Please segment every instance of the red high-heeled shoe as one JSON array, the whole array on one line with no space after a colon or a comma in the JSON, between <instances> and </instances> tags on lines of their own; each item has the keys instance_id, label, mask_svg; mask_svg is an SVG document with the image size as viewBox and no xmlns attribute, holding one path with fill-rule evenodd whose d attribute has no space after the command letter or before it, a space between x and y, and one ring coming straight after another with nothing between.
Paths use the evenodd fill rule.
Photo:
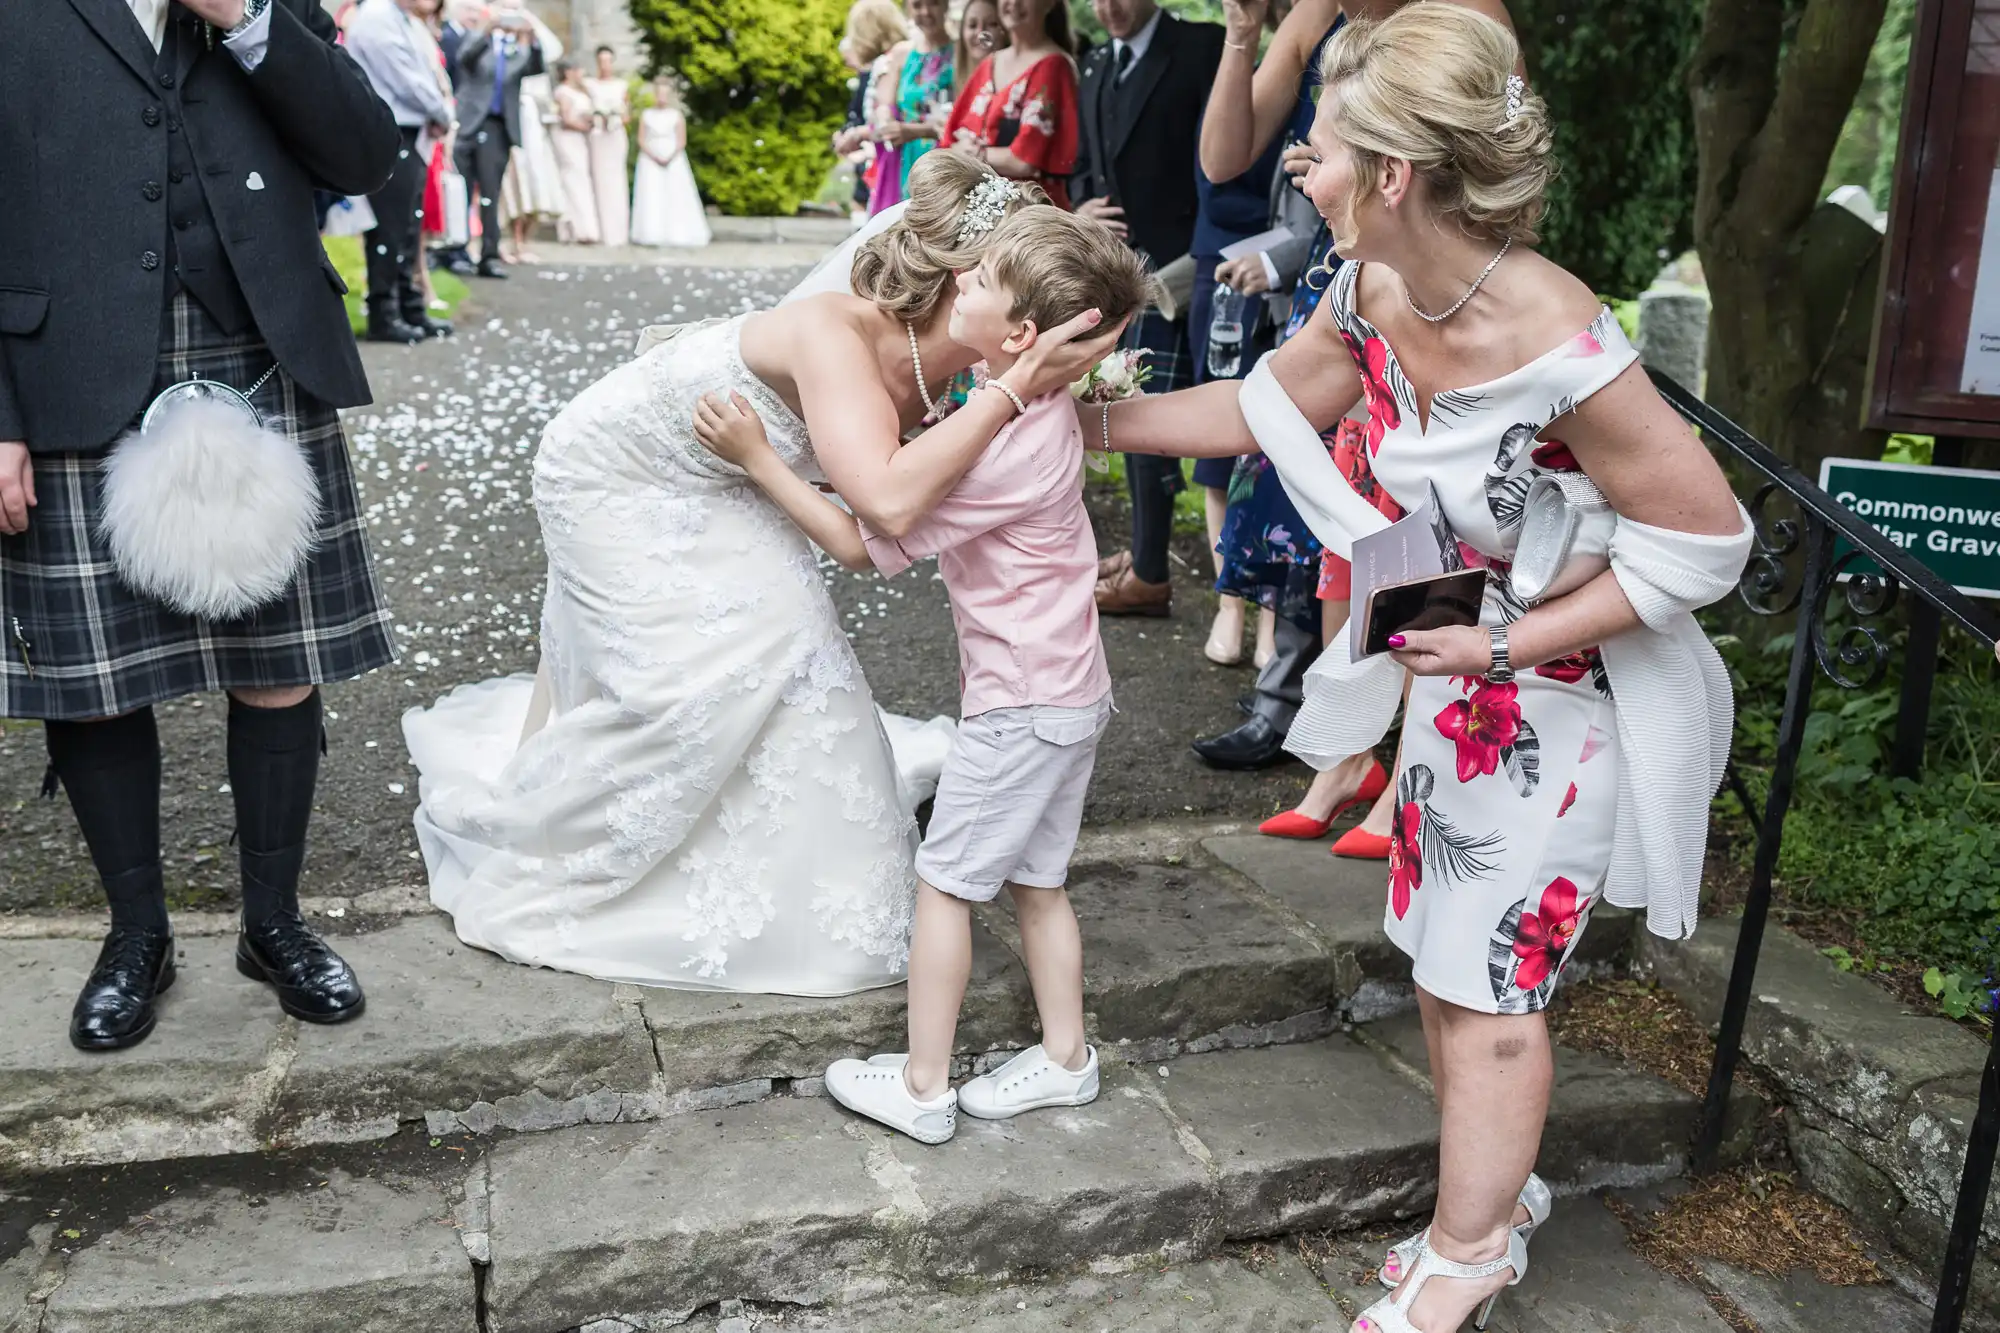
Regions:
<instances>
[{"instance_id":1,"label":"red high-heeled shoe","mask_svg":"<svg viewBox=\"0 0 2000 1333\"><path fill-rule=\"evenodd\" d=\"M1392 843L1391 838L1366 831L1357 825L1337 839L1329 850L1332 855L1343 858L1382 861L1388 860Z\"/></svg>"},{"instance_id":2,"label":"red high-heeled shoe","mask_svg":"<svg viewBox=\"0 0 2000 1333\"><path fill-rule=\"evenodd\" d=\"M1354 795L1339 803L1325 820L1315 820L1294 810L1276 815L1260 824L1259 833L1269 836L1305 840L1322 838L1345 811L1359 804L1372 805L1389 785L1389 774L1377 760Z\"/></svg>"}]
</instances>

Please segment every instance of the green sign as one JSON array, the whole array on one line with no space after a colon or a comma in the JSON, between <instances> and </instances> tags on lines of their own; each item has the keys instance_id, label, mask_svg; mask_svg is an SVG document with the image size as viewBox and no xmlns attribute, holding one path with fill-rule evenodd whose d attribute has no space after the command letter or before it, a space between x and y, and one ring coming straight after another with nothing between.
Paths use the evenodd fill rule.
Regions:
<instances>
[{"instance_id":1,"label":"green sign","mask_svg":"<svg viewBox=\"0 0 2000 1333\"><path fill-rule=\"evenodd\" d=\"M2000 598L2000 472L1829 458L1822 462L1820 485L1842 504L1882 531L1884 535L1964 594ZM1848 572L1874 572L1872 562L1855 562Z\"/></svg>"}]
</instances>

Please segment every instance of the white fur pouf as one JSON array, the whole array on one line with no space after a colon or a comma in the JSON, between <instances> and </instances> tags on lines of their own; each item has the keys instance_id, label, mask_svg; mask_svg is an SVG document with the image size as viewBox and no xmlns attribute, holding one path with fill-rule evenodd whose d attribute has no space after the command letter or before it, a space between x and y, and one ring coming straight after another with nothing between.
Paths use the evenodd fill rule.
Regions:
<instances>
[{"instance_id":1,"label":"white fur pouf","mask_svg":"<svg viewBox=\"0 0 2000 1333\"><path fill-rule=\"evenodd\" d=\"M190 616L210 620L232 620L279 598L315 546L322 498L315 472L299 446L285 435L264 428L238 407L195 398L174 404L149 429L128 433L102 463L104 488L100 530L110 548L121 577L128 585Z\"/></svg>"}]
</instances>

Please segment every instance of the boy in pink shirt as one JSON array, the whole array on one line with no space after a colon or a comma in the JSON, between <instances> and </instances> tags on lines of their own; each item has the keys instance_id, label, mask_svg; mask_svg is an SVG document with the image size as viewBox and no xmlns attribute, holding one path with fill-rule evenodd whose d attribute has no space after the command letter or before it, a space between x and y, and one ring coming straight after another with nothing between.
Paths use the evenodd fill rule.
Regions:
<instances>
[{"instance_id":1,"label":"boy in pink shirt","mask_svg":"<svg viewBox=\"0 0 2000 1333\"><path fill-rule=\"evenodd\" d=\"M895 575L923 556L936 555L950 598L961 658L962 719L916 865L920 881L909 967L909 1053L835 1062L826 1073L827 1091L845 1106L930 1144L951 1138L959 1109L983 1118L1004 1118L1039 1107L1084 1105L1099 1092L1097 1055L1084 1040L1081 940L1065 886L1099 738L1111 714L1111 696L1094 599L1098 554L1082 493L1083 439L1073 400L1061 389L1025 404L944 499L900 538L873 532L789 470L771 449L746 401L703 400L696 430L709 449L740 466L815 542L847 567ZM1137 256L1099 224L1048 206L1021 210L999 226L979 267L962 273L949 319L950 337L985 356L989 375L999 376L1046 330L1094 307L1112 324L1142 308L1153 286ZM1011 890L1042 1028L1043 1042L954 1093L948 1080L956 1023L971 967L971 903L993 900L1004 883Z\"/></svg>"}]
</instances>

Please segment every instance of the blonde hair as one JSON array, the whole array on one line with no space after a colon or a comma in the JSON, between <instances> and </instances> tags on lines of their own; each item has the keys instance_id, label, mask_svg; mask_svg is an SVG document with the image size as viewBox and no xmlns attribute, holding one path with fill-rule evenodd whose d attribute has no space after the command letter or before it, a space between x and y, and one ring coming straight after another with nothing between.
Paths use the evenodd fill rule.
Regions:
<instances>
[{"instance_id":1,"label":"blonde hair","mask_svg":"<svg viewBox=\"0 0 2000 1333\"><path fill-rule=\"evenodd\" d=\"M1355 178L1349 213L1373 191L1379 163L1388 158L1406 159L1427 184L1437 214L1495 239L1534 245L1554 164L1551 154L1552 134L1544 102L1527 88L1510 116L1508 82L1520 58L1515 36L1499 22L1446 0L1419 0L1385 20L1349 22L1331 42L1321 65L1321 117L1351 155Z\"/></svg>"},{"instance_id":2,"label":"blonde hair","mask_svg":"<svg viewBox=\"0 0 2000 1333\"><path fill-rule=\"evenodd\" d=\"M911 167L906 188L907 206L902 218L859 248L851 274L853 291L893 317L919 324L934 314L955 272L976 267L995 232L990 230L960 239L968 194L984 181L999 179L991 168L967 155L947 150L925 153ZM1030 182L1013 181L1012 199L1004 206L1007 213L1050 202L1044 190Z\"/></svg>"},{"instance_id":3,"label":"blonde hair","mask_svg":"<svg viewBox=\"0 0 2000 1333\"><path fill-rule=\"evenodd\" d=\"M849 48L858 64L869 65L909 36L909 27L899 6L892 0L856 0L847 16L843 45Z\"/></svg>"},{"instance_id":4,"label":"blonde hair","mask_svg":"<svg viewBox=\"0 0 2000 1333\"><path fill-rule=\"evenodd\" d=\"M994 282L1013 297L1010 319L1032 319L1039 330L1047 330L1096 308L1107 325L1136 313L1156 297L1157 283L1141 256L1103 225L1051 206L1022 209L1012 215L995 230L984 255Z\"/></svg>"}]
</instances>

